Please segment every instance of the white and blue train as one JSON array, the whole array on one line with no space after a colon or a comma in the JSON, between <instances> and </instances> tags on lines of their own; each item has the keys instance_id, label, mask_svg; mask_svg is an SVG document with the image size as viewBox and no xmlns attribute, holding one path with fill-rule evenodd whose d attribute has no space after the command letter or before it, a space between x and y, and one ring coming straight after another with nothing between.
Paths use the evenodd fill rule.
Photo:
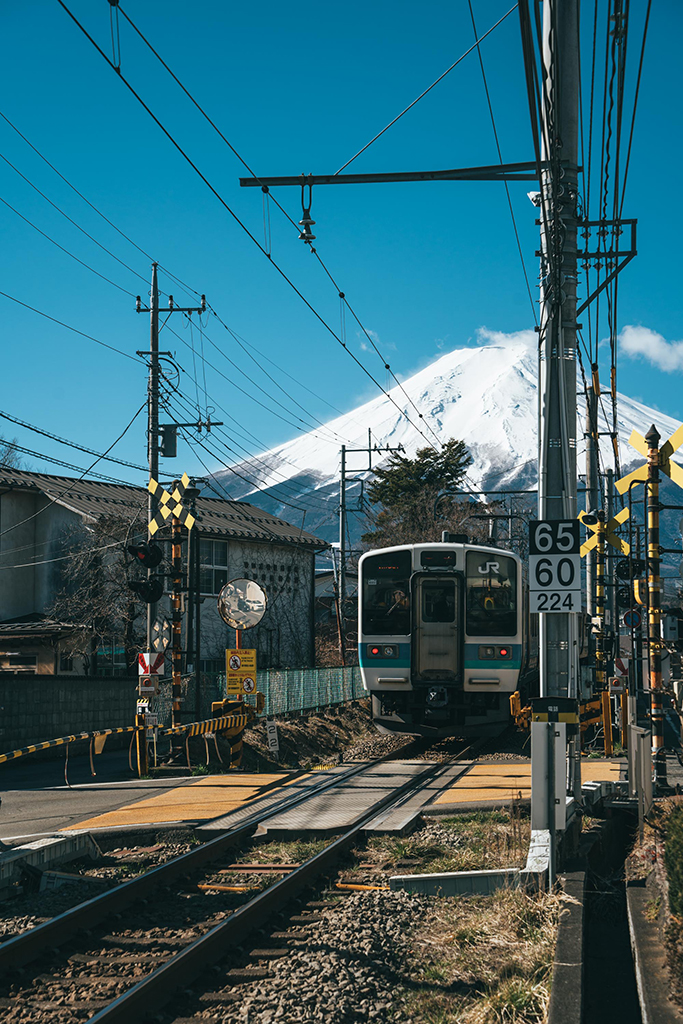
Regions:
<instances>
[{"instance_id":1,"label":"white and blue train","mask_svg":"<svg viewBox=\"0 0 683 1024\"><path fill-rule=\"evenodd\" d=\"M510 722L509 697L516 690L532 696L538 685L537 615L530 617L521 559L514 553L495 547L462 542L398 546L364 553L359 562L359 659L364 685L371 696L373 721L382 733L403 733L433 738L495 734Z\"/></svg>"}]
</instances>

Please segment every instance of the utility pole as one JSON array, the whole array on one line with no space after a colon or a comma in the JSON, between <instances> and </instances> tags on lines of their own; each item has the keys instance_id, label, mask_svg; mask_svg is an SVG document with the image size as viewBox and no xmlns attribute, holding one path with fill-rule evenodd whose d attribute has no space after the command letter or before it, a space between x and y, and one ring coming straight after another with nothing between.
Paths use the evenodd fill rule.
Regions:
<instances>
[{"instance_id":1,"label":"utility pole","mask_svg":"<svg viewBox=\"0 0 683 1024\"><path fill-rule=\"evenodd\" d=\"M578 0L543 0L543 131L545 168L542 173L541 232L541 315L539 359L540 415L539 432L539 520L575 519L577 515L576 444L576 338L578 143ZM577 630L575 613L540 614L541 695L577 697Z\"/></svg>"},{"instance_id":2,"label":"utility pole","mask_svg":"<svg viewBox=\"0 0 683 1024\"><path fill-rule=\"evenodd\" d=\"M150 343L149 352L137 351L138 356L149 356L148 377L148 411L147 450L150 479L159 482L159 380L160 374L159 363L160 355L171 357L171 352L159 353L159 314L158 263L153 261L149 308L143 306L140 295L136 296L136 311L150 313ZM168 307L163 310L169 315L175 312L180 312L189 314L206 312L205 295L201 296L201 307L179 307L174 304L173 295L168 295ZM147 630L146 641L147 651L152 651L152 628L157 614L157 603L152 603L147 606ZM154 494L148 491L148 523L153 520L158 510L158 500ZM148 578L152 571L148 569Z\"/></svg>"},{"instance_id":3,"label":"utility pole","mask_svg":"<svg viewBox=\"0 0 683 1024\"><path fill-rule=\"evenodd\" d=\"M648 593L648 642L652 737L652 748L655 786L660 793L667 788L667 771L663 732L663 717L661 655L662 646L661 631L660 559L659 492L659 443L662 438L653 424L645 437L648 446L647 467L647 571Z\"/></svg>"},{"instance_id":4,"label":"utility pole","mask_svg":"<svg viewBox=\"0 0 683 1024\"><path fill-rule=\"evenodd\" d=\"M578 153L579 75L578 42L578 0L543 0L542 111L543 169L541 175L541 237L539 357L539 461L538 466L539 520L573 520L577 519L576 413ZM540 697L579 698L579 639L576 613L539 614ZM566 791L578 797L581 790L580 744L574 736L567 743ZM555 818L550 811L549 885L554 882L557 865ZM549 738L548 761L552 762L560 733L553 728Z\"/></svg>"},{"instance_id":5,"label":"utility pole","mask_svg":"<svg viewBox=\"0 0 683 1024\"><path fill-rule=\"evenodd\" d=\"M340 478L339 531L339 546L340 554L339 577L339 596L341 623L344 631L345 615L345 605L347 593L346 580L346 568L348 555L347 544L347 513L346 488L348 483L361 483L361 492L357 507L351 511L362 511L364 477L359 476L347 477L346 472L346 458L348 454L366 454L368 458L367 472L372 472L372 454L390 454L404 452L404 447L400 444L395 448L388 446L381 448L372 445L372 431L368 428L368 443L367 447L355 449L342 445L340 454L341 470Z\"/></svg>"}]
</instances>

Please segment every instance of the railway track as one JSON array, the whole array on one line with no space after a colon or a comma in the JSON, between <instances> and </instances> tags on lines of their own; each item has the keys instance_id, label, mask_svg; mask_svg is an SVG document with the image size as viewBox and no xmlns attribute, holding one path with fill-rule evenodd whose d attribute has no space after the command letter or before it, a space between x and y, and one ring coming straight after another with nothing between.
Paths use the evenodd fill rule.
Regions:
<instances>
[{"instance_id":1,"label":"railway track","mask_svg":"<svg viewBox=\"0 0 683 1024\"><path fill-rule=\"evenodd\" d=\"M179 992L186 992L198 983L197 1006L202 988L207 989L206 971L217 964L229 987L251 978L249 965L232 974L219 966L254 934L322 878L335 874L342 857L363 839L365 825L447 770L451 762L474 752L471 744L446 763L426 764L423 771L379 798L324 848L252 898L223 884L225 875L217 875L231 851L248 843L260 825L310 799L330 792L351 778L361 777L387 758L354 767L317 787L313 793L284 798L266 811L256 808L246 821L206 843L0 944L0 1021L57 1021L62 1024L89 1019L100 1024L129 1023L157 1013ZM255 951L257 961L283 955L282 941L276 950ZM188 898L202 912L188 927ZM288 923L299 928L307 918L295 915ZM215 980L208 979L208 988L215 988ZM285 935L276 929L273 940Z\"/></svg>"}]
</instances>

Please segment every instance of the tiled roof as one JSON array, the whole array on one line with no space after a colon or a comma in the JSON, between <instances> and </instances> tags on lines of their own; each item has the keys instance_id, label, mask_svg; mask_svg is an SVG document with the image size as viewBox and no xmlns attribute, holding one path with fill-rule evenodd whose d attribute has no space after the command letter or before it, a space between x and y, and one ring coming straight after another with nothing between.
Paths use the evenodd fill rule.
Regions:
<instances>
[{"instance_id":1,"label":"tiled roof","mask_svg":"<svg viewBox=\"0 0 683 1024\"><path fill-rule=\"evenodd\" d=\"M41 491L52 501L89 518L95 519L105 515L114 515L132 519L135 513L139 513L138 524L143 525L146 518L147 492L144 488L90 480L84 480L0 467L0 491L11 490ZM248 503L201 496L196 502L198 526L201 533L236 539L256 540L319 549L328 547L327 542Z\"/></svg>"},{"instance_id":2,"label":"tiled roof","mask_svg":"<svg viewBox=\"0 0 683 1024\"><path fill-rule=\"evenodd\" d=\"M55 635L67 632L72 632L76 627L51 620L44 620L40 621L28 621L22 622L0 623L0 639L11 637L15 639L22 638L29 639Z\"/></svg>"}]
</instances>

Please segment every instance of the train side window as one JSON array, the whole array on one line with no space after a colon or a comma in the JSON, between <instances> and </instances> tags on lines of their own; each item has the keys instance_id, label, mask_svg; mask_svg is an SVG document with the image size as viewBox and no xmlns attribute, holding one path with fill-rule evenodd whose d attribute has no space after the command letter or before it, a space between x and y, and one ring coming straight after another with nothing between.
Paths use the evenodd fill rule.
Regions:
<instances>
[{"instance_id":1,"label":"train side window","mask_svg":"<svg viewBox=\"0 0 683 1024\"><path fill-rule=\"evenodd\" d=\"M517 562L512 558L502 554L488 552L468 551L466 559L466 583L467 587L466 614L466 633L471 636L513 636L518 632L517 619L518 586L517 579Z\"/></svg>"},{"instance_id":2,"label":"train side window","mask_svg":"<svg viewBox=\"0 0 683 1024\"><path fill-rule=\"evenodd\" d=\"M368 556L362 564L362 632L366 635L379 636L408 635L411 631L410 588L410 578L412 570L411 551L402 551Z\"/></svg>"}]
</instances>

